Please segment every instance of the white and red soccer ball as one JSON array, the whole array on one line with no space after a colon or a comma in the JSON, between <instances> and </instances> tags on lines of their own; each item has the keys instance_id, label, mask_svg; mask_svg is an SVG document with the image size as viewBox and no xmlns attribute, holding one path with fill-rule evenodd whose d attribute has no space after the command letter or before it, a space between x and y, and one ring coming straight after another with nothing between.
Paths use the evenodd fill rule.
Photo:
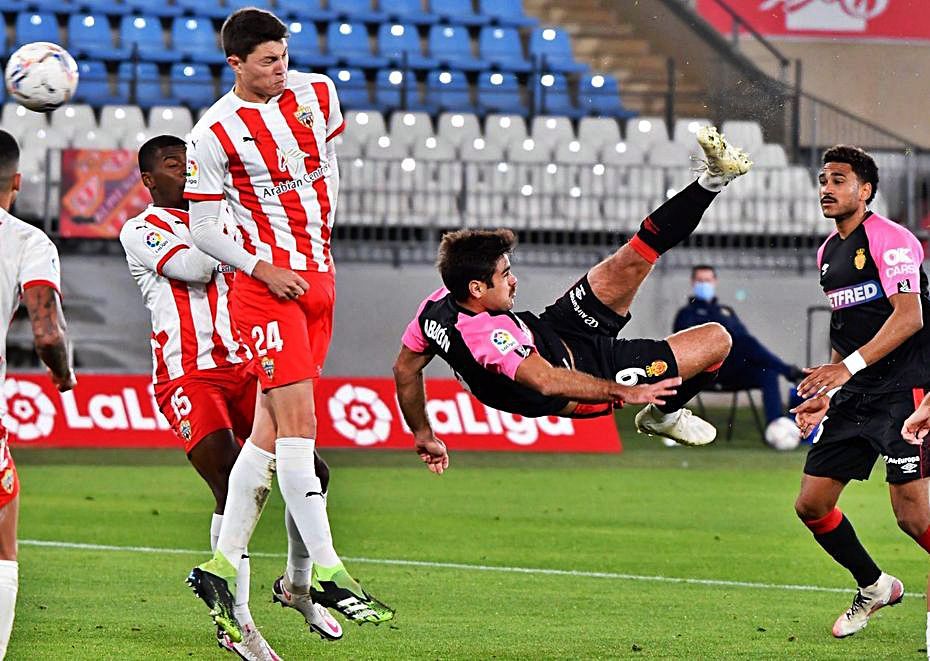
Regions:
<instances>
[{"instance_id":1,"label":"white and red soccer ball","mask_svg":"<svg viewBox=\"0 0 930 661\"><path fill-rule=\"evenodd\" d=\"M62 46L49 42L34 42L22 46L10 56L5 72L5 82L7 91L11 98L28 109L39 112L49 112L68 102L74 95L78 82L79 75L75 60Z\"/></svg>"}]
</instances>

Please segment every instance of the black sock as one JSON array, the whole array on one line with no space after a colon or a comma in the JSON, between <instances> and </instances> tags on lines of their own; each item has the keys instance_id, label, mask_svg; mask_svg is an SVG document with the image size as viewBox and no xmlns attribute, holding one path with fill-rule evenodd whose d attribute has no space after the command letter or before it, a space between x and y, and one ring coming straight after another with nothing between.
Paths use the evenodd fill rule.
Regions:
<instances>
[{"instance_id":1,"label":"black sock","mask_svg":"<svg viewBox=\"0 0 930 661\"><path fill-rule=\"evenodd\" d=\"M655 209L643 222L631 242L635 250L652 263L661 255L688 237L695 229L699 223L703 214L718 193L709 191L695 181Z\"/></svg>"},{"instance_id":2,"label":"black sock","mask_svg":"<svg viewBox=\"0 0 930 661\"><path fill-rule=\"evenodd\" d=\"M674 395L665 399L665 403L656 407L664 413L671 413L680 409L689 401L716 379L719 372L719 367L711 371L705 371L683 382L677 388L677 393Z\"/></svg>"},{"instance_id":3,"label":"black sock","mask_svg":"<svg viewBox=\"0 0 930 661\"><path fill-rule=\"evenodd\" d=\"M881 571L861 544L851 524L845 515L841 515L841 520L837 526L828 532L822 533L814 532L814 538L824 549L832 557L852 574L859 587L866 587L875 583L881 575ZM814 530L810 522L804 522Z\"/></svg>"}]
</instances>

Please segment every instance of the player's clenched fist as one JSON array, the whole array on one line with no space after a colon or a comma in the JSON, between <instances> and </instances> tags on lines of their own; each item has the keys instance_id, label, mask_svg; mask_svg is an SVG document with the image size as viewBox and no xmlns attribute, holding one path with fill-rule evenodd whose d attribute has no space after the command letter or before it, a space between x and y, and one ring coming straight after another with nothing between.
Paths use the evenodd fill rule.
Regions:
<instances>
[{"instance_id":1,"label":"player's clenched fist","mask_svg":"<svg viewBox=\"0 0 930 661\"><path fill-rule=\"evenodd\" d=\"M930 396L926 396L918 407L905 421L902 427L901 433L904 439L910 444L920 445L930 430Z\"/></svg>"},{"instance_id":2,"label":"player's clenched fist","mask_svg":"<svg viewBox=\"0 0 930 661\"><path fill-rule=\"evenodd\" d=\"M275 297L286 299L293 299L301 296L309 289L309 285L304 278L289 269L277 267L267 262L259 261L252 273L253 277L263 282Z\"/></svg>"}]
</instances>

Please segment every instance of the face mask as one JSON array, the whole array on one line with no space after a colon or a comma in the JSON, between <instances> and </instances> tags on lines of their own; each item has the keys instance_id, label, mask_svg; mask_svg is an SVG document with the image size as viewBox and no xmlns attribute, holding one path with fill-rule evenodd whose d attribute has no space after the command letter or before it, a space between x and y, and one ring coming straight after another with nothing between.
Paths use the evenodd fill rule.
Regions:
<instances>
[{"instance_id":1,"label":"face mask","mask_svg":"<svg viewBox=\"0 0 930 661\"><path fill-rule=\"evenodd\" d=\"M693 286L693 293L696 299L709 302L713 300L715 296L715 284L708 282L696 282Z\"/></svg>"}]
</instances>

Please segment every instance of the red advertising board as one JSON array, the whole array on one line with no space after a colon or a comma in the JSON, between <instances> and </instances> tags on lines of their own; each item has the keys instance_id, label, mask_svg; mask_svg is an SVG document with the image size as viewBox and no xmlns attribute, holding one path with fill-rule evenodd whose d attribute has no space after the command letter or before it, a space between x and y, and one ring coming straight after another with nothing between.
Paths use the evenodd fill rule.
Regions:
<instances>
[{"instance_id":1,"label":"red advertising board","mask_svg":"<svg viewBox=\"0 0 930 661\"><path fill-rule=\"evenodd\" d=\"M127 150L101 150L67 149L62 151L60 218L60 232L63 237L102 238L116 238L126 220L140 213L152 201L141 180L135 152Z\"/></svg>"},{"instance_id":2,"label":"red advertising board","mask_svg":"<svg viewBox=\"0 0 930 661\"><path fill-rule=\"evenodd\" d=\"M129 448L182 447L164 418L158 413L148 375L121 375L79 374L77 387L72 392L58 393L44 374L8 374L4 389L9 411L3 422L12 435L14 445L45 447L96 447ZM535 452L619 452L622 446L612 416L586 420L558 418L525 418L485 407L463 390L456 380L430 379L428 408L436 433L455 451L480 450ZM319 447L341 447L410 449L413 441L403 422L394 394L393 380L386 378L331 377L320 379L317 391L318 439Z\"/></svg>"},{"instance_id":3,"label":"red advertising board","mask_svg":"<svg viewBox=\"0 0 930 661\"><path fill-rule=\"evenodd\" d=\"M930 40L930 9L926 0L726 0L726 4L763 36L829 38ZM732 34L732 19L715 0L697 0L697 10L709 22L725 34Z\"/></svg>"}]
</instances>

